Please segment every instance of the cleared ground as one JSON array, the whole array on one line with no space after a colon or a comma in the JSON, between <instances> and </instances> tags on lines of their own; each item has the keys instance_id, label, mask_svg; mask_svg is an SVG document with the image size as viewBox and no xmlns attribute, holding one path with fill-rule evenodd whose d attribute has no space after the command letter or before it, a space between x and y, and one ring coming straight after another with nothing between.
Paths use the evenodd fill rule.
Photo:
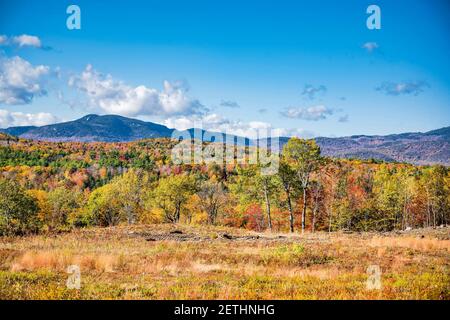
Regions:
<instances>
[{"instance_id":1,"label":"cleared ground","mask_svg":"<svg viewBox=\"0 0 450 320\"><path fill-rule=\"evenodd\" d=\"M450 228L415 230L400 233L370 234L319 233L302 235L255 233L237 229L175 225L142 226L87 229L59 235L44 235L20 238L0 238L0 299L446 299L450 299ZM381 269L381 289L368 290L366 283L369 277L366 269L374 264ZM79 266L81 273L81 286L79 290L67 288L66 283L68 277L67 268L71 265Z\"/></svg>"}]
</instances>

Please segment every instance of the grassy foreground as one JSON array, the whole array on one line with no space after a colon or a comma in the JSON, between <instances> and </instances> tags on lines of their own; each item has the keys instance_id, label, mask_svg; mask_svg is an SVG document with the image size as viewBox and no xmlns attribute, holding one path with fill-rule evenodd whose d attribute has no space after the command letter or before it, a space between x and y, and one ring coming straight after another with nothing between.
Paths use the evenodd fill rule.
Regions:
<instances>
[{"instance_id":1,"label":"grassy foreground","mask_svg":"<svg viewBox=\"0 0 450 320\"><path fill-rule=\"evenodd\" d=\"M321 233L301 235L273 234L268 233L260 234L234 229L164 225L143 226L80 230L60 235L44 235L22 238L0 238L0 299L446 299L450 299L450 228L419 230L401 233L377 234L333 234ZM367 269L370 265L378 265L382 270L380 290L367 290L366 283L368 278ZM66 285L68 265L79 265L81 272L81 290L68 289Z\"/></svg>"}]
</instances>

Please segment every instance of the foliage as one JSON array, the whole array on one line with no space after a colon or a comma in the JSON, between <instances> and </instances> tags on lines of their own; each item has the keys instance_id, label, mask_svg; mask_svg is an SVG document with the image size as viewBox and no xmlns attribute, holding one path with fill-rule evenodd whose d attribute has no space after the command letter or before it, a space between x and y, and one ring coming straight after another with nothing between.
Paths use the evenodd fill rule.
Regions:
<instances>
[{"instance_id":1,"label":"foliage","mask_svg":"<svg viewBox=\"0 0 450 320\"><path fill-rule=\"evenodd\" d=\"M163 211L165 220L169 222L178 222L185 208L186 203L190 196L195 193L197 186L194 176L184 175L177 175L169 177L160 180L157 187L150 194L150 203Z\"/></svg>"},{"instance_id":2,"label":"foliage","mask_svg":"<svg viewBox=\"0 0 450 320\"><path fill-rule=\"evenodd\" d=\"M131 170L123 175L115 178L109 183L93 191L90 196L87 205L87 220L91 219L92 224L104 226L110 226L125 222L130 224L135 223L144 210L144 199L147 185L151 179L148 174Z\"/></svg>"},{"instance_id":3,"label":"foliage","mask_svg":"<svg viewBox=\"0 0 450 320\"><path fill-rule=\"evenodd\" d=\"M36 199L26 193L20 185L13 181L4 179L0 179L0 235L22 235L32 233L38 231L39 227L37 216L38 208Z\"/></svg>"},{"instance_id":4,"label":"foliage","mask_svg":"<svg viewBox=\"0 0 450 320\"><path fill-rule=\"evenodd\" d=\"M58 232L84 226L171 222L175 223L224 225L247 228L260 231L268 229L273 231L318 230L386 231L420 227L436 227L449 223L450 199L450 170L443 166L416 166L404 164L356 160L327 159L320 156L320 149L314 141L293 138L284 146L278 173L271 176L263 175L260 166L252 164L194 164L176 165L171 162L170 153L176 141L168 139L152 139L127 143L56 143L18 139L0 145L0 176L4 189L10 183L17 191L17 196L5 198L6 192L2 195L4 206L9 203L18 210L2 213L3 228L10 233L22 233L40 231Z\"/></svg>"},{"instance_id":5,"label":"foliage","mask_svg":"<svg viewBox=\"0 0 450 320\"><path fill-rule=\"evenodd\" d=\"M320 148L314 140L306 140L295 138L291 138L283 148L283 159L292 169L292 171L296 176L303 192L302 220L302 225L301 229L304 233L306 226L307 195L308 188L310 183L311 174L315 172L319 167L322 161Z\"/></svg>"}]
</instances>

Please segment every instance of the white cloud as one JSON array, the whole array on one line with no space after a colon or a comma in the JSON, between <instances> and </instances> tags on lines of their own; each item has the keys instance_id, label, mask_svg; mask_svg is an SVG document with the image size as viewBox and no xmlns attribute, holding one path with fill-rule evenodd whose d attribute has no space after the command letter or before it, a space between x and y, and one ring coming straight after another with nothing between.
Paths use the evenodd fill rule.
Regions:
<instances>
[{"instance_id":1,"label":"white cloud","mask_svg":"<svg viewBox=\"0 0 450 320\"><path fill-rule=\"evenodd\" d=\"M87 96L91 105L99 108L108 113L117 114L127 116L163 115L168 116L177 115L198 114L204 112L205 109L198 100L189 98L187 94L188 88L186 84L181 82L172 83L164 80L164 87L162 91L141 85L136 87L130 86L120 81L113 79L111 75L105 75L98 72L89 64L80 76L72 76L69 80L69 85L85 93Z\"/></svg>"},{"instance_id":2,"label":"white cloud","mask_svg":"<svg viewBox=\"0 0 450 320\"><path fill-rule=\"evenodd\" d=\"M274 134L275 138L276 136L285 137L296 137L306 139L310 139L316 137L317 135L313 132L309 130L302 129L296 128L292 128L294 129L275 129L276 134Z\"/></svg>"},{"instance_id":3,"label":"white cloud","mask_svg":"<svg viewBox=\"0 0 450 320\"><path fill-rule=\"evenodd\" d=\"M375 89L387 95L397 96L400 95L412 95L416 96L423 92L425 88L430 87L428 83L424 81L418 81L414 82L402 82L398 83L392 82L385 82Z\"/></svg>"},{"instance_id":4,"label":"white cloud","mask_svg":"<svg viewBox=\"0 0 450 320\"><path fill-rule=\"evenodd\" d=\"M327 90L326 86L322 85L316 87L312 86L314 85L306 84L302 92L303 97L304 96L306 96L311 100L312 100L316 98L316 95L323 95L325 94Z\"/></svg>"},{"instance_id":5,"label":"white cloud","mask_svg":"<svg viewBox=\"0 0 450 320\"><path fill-rule=\"evenodd\" d=\"M192 116L172 117L165 120L163 124L170 128L174 128L178 130L184 130L194 128L240 136L254 139L259 136L261 138L269 136L275 137L282 136L296 136L306 138L312 137L314 133L301 129L286 129L273 127L270 123L258 121L250 121L248 122L236 120L231 120L220 115L214 113L203 116Z\"/></svg>"},{"instance_id":6,"label":"white cloud","mask_svg":"<svg viewBox=\"0 0 450 320\"><path fill-rule=\"evenodd\" d=\"M11 112L4 109L0 109L0 128L5 128L15 126L41 126L55 123L59 121L59 118L49 113L35 113Z\"/></svg>"},{"instance_id":7,"label":"white cloud","mask_svg":"<svg viewBox=\"0 0 450 320\"><path fill-rule=\"evenodd\" d=\"M13 37L12 39L13 43L14 43L20 47L29 46L39 48L42 46L41 41L37 36L33 36L24 34L22 35Z\"/></svg>"},{"instance_id":8,"label":"white cloud","mask_svg":"<svg viewBox=\"0 0 450 320\"><path fill-rule=\"evenodd\" d=\"M240 106L236 101L230 100L222 100L220 104L220 106L230 108L240 108Z\"/></svg>"},{"instance_id":9,"label":"white cloud","mask_svg":"<svg viewBox=\"0 0 450 320\"><path fill-rule=\"evenodd\" d=\"M288 108L280 113L287 118L292 118L305 120L312 121L325 120L329 115L333 115L334 111L333 109L327 107L322 105L314 106L307 108Z\"/></svg>"},{"instance_id":10,"label":"white cloud","mask_svg":"<svg viewBox=\"0 0 450 320\"><path fill-rule=\"evenodd\" d=\"M3 35L0 35L0 47L1 45L5 45L7 44L7 40L8 40L7 36Z\"/></svg>"},{"instance_id":11,"label":"white cloud","mask_svg":"<svg viewBox=\"0 0 450 320\"><path fill-rule=\"evenodd\" d=\"M367 52L371 53L375 50L379 48L379 45L375 42L367 42L361 47L367 50Z\"/></svg>"},{"instance_id":12,"label":"white cloud","mask_svg":"<svg viewBox=\"0 0 450 320\"><path fill-rule=\"evenodd\" d=\"M36 36L24 34L18 36L14 36L0 35L0 46L12 46L21 48L26 47L31 47L40 49L45 50L52 50L52 47L48 46L44 46L40 38Z\"/></svg>"},{"instance_id":13,"label":"white cloud","mask_svg":"<svg viewBox=\"0 0 450 320\"><path fill-rule=\"evenodd\" d=\"M175 128L179 130L184 130L192 128L202 129L210 131L220 132L224 133L253 138L257 136L257 130L264 131L271 128L270 124L264 122L252 121L251 122L235 121L226 118L220 115L214 113L212 114L208 114L204 116L192 116L172 117L165 120L164 125L171 128Z\"/></svg>"},{"instance_id":14,"label":"white cloud","mask_svg":"<svg viewBox=\"0 0 450 320\"><path fill-rule=\"evenodd\" d=\"M27 61L17 56L10 58L0 57L0 104L16 105L23 104L27 104L31 102L35 96L41 96L47 93L45 89L46 76L50 74L50 67L42 65L34 66Z\"/></svg>"}]
</instances>

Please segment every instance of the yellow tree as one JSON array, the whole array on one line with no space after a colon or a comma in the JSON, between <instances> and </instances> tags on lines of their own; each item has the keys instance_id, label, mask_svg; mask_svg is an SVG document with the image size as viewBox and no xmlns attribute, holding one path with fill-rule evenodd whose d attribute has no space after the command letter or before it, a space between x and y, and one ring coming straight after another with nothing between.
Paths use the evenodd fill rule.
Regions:
<instances>
[{"instance_id":1,"label":"yellow tree","mask_svg":"<svg viewBox=\"0 0 450 320\"><path fill-rule=\"evenodd\" d=\"M305 230L307 198L307 193L310 183L311 174L318 169L322 161L320 148L314 140L307 140L296 138L291 138L283 149L283 157L295 173L303 192L302 224L302 234Z\"/></svg>"},{"instance_id":2,"label":"yellow tree","mask_svg":"<svg viewBox=\"0 0 450 320\"><path fill-rule=\"evenodd\" d=\"M170 176L159 180L158 186L150 194L152 205L164 211L166 220L173 223L179 222L182 209L191 195L195 193L197 188L195 179L193 176L185 175L177 175L175 176Z\"/></svg>"}]
</instances>

